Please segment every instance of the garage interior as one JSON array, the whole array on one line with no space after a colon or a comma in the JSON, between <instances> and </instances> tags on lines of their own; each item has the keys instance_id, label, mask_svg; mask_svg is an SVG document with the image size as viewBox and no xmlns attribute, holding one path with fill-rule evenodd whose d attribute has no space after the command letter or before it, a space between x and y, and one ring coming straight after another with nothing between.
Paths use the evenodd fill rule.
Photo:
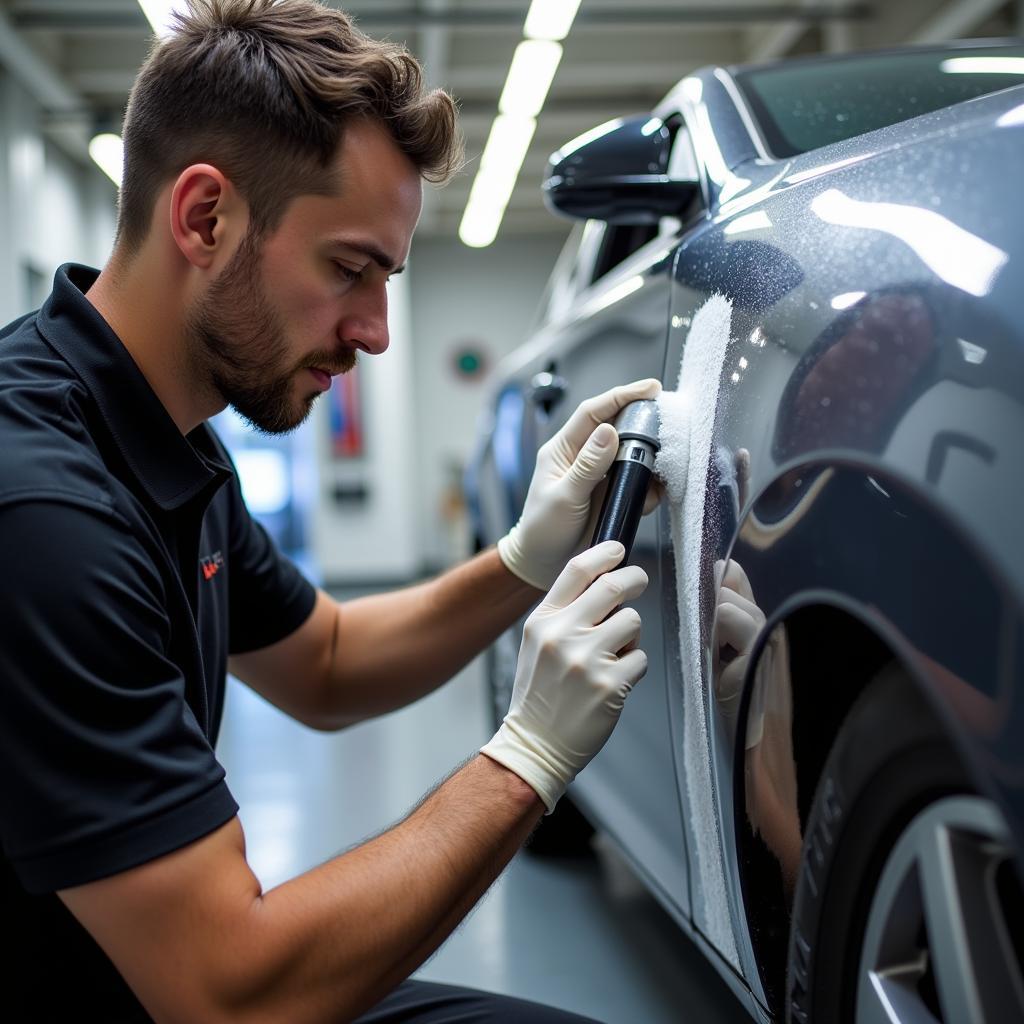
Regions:
<instances>
[{"instance_id":1,"label":"garage interior","mask_svg":"<svg viewBox=\"0 0 1024 1024\"><path fill-rule=\"evenodd\" d=\"M539 187L548 158L560 145L608 119L650 110L681 79L696 68L966 39L1024 36L1024 0L910 0L825 3L812 1L582 0L494 235L467 223L467 205L530 5L529 0L328 0L349 12L365 32L404 43L422 61L429 82L456 96L466 145L466 167L443 189L428 187L406 274L391 283L391 349L360 367L358 430L345 432L332 422L327 400L298 431L277 439L254 434L229 410L215 424L233 451L249 506L309 577L342 598L424 579L472 554L474 546L462 489L495 366L530 335L546 282L572 225L545 209ZM0 0L0 229L8 243L0 249L0 319L11 322L46 299L56 267L70 260L100 267L111 250L118 188L97 162L95 137L117 134L135 73L145 57L153 30L138 0ZM546 858L520 853L492 891L417 976L536 999L613 1024L749 1020L729 989L639 880L611 841L599 835L583 857ZM267 889L394 823L491 735L483 666L479 658L444 689L410 708L329 737L295 724L238 684L231 685L218 751L245 825L250 863Z\"/></svg>"}]
</instances>

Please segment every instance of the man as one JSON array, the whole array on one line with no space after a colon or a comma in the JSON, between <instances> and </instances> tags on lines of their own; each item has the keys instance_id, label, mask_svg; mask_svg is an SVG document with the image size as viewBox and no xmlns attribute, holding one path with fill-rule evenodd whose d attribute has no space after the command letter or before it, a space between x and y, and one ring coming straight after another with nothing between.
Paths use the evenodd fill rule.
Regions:
<instances>
[{"instance_id":1,"label":"man","mask_svg":"<svg viewBox=\"0 0 1024 1024\"><path fill-rule=\"evenodd\" d=\"M617 440L608 422L627 401L656 394L657 381L623 387L585 403L542 452L521 521L498 547L422 586L342 605L308 585L249 518L223 448L204 421L229 403L261 429L276 433L297 426L334 375L387 348L386 281L402 269L420 210L422 177L443 178L458 160L453 104L444 93L422 94L418 66L403 50L362 37L343 15L307 0L195 0L173 37L153 50L132 92L125 125L125 168L114 254L103 272L63 266L45 307L8 328L0 347L0 563L4 568L0 678L0 872L7 939L3 997L15 1021L311 1021L567 1021L569 1016L524 1003L403 981L444 940L608 736L629 690L646 671L636 612L618 607L643 591L647 578L611 543L582 553L593 491L612 461ZM237 809L213 753L227 668L283 710L317 729L336 729L406 704L440 685L548 591L527 625L510 713L494 738L391 831L265 894L247 864Z\"/></svg>"}]
</instances>

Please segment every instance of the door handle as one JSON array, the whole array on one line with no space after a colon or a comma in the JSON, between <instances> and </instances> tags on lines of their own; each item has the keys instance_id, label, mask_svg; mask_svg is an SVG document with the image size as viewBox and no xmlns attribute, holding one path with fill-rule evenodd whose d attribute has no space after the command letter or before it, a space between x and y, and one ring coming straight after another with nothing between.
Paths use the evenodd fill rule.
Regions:
<instances>
[{"instance_id":1,"label":"door handle","mask_svg":"<svg viewBox=\"0 0 1024 1024\"><path fill-rule=\"evenodd\" d=\"M568 382L563 378L547 371L543 371L536 374L531 380L528 395L530 402L541 407L548 414L564 397L568 389Z\"/></svg>"}]
</instances>

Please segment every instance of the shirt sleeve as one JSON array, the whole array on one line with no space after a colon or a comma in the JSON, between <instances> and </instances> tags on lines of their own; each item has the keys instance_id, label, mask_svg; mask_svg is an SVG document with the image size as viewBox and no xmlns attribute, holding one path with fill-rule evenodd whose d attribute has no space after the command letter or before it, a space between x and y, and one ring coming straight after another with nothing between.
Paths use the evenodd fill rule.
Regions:
<instances>
[{"instance_id":1,"label":"shirt sleeve","mask_svg":"<svg viewBox=\"0 0 1024 1024\"><path fill-rule=\"evenodd\" d=\"M172 851L214 830L237 814L237 806L225 784L223 770L187 703L183 674L167 655L171 640L163 580L140 541L112 515L72 505L34 501L0 509L0 560L5 578L0 591L0 761L0 838L23 886L30 892L48 892L108 876Z\"/></svg>"},{"instance_id":2,"label":"shirt sleeve","mask_svg":"<svg viewBox=\"0 0 1024 1024\"><path fill-rule=\"evenodd\" d=\"M236 476L230 483L229 623L229 653L239 654L267 646L288 636L304 622L312 612L316 598L316 591L290 559L282 555L267 531L252 517L244 502Z\"/></svg>"}]
</instances>

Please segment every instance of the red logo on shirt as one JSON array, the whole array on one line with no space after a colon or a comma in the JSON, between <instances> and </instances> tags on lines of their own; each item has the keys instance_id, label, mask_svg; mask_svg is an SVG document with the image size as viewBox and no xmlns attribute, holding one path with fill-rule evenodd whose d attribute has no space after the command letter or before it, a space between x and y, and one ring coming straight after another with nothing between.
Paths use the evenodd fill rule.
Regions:
<instances>
[{"instance_id":1,"label":"red logo on shirt","mask_svg":"<svg viewBox=\"0 0 1024 1024\"><path fill-rule=\"evenodd\" d=\"M219 571L223 564L223 557L221 551L217 551L210 555L200 558L200 564L204 579L208 581Z\"/></svg>"}]
</instances>

